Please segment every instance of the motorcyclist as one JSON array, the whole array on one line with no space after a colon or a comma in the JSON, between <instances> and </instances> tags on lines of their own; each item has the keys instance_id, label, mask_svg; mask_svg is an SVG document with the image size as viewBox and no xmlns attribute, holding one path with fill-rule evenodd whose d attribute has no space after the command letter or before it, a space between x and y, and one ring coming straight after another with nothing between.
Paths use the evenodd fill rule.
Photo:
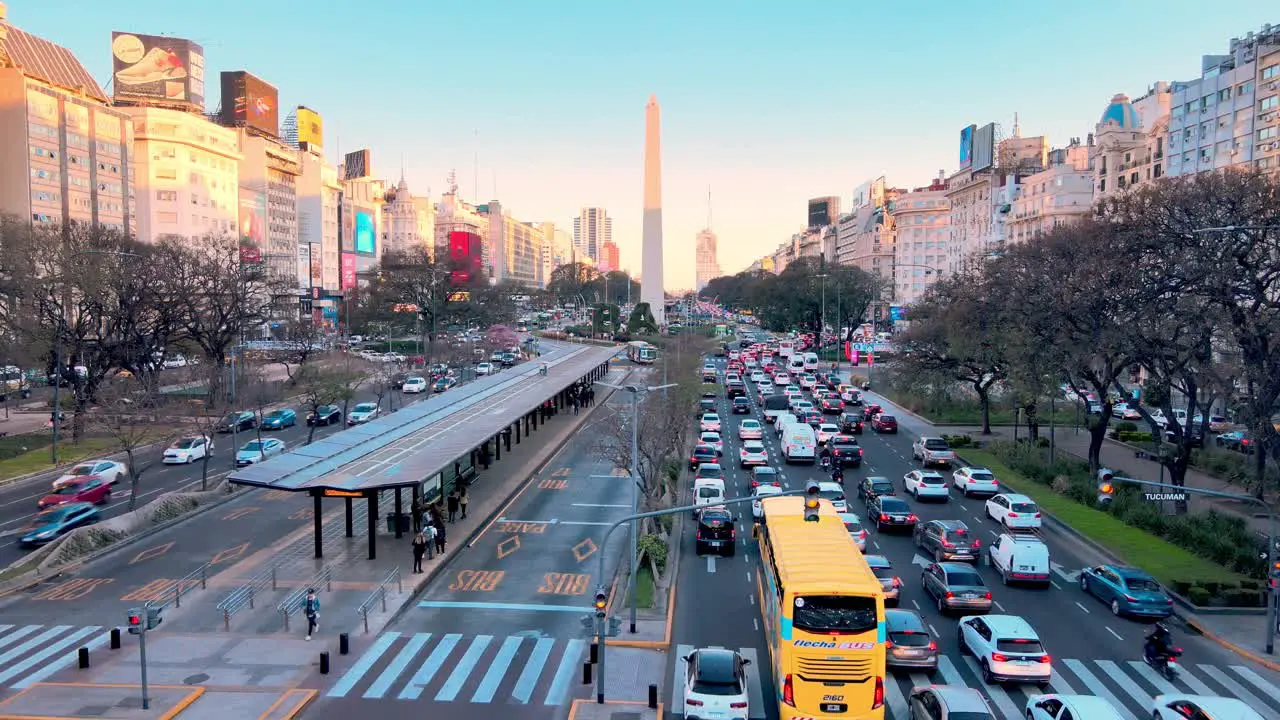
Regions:
<instances>
[{"instance_id":1,"label":"motorcyclist","mask_svg":"<svg viewBox=\"0 0 1280 720\"><path fill-rule=\"evenodd\" d=\"M1144 647L1144 657L1149 661L1163 661L1169 653L1172 646L1172 640L1170 630L1162 623L1156 623L1150 634L1146 636Z\"/></svg>"},{"instance_id":2,"label":"motorcyclist","mask_svg":"<svg viewBox=\"0 0 1280 720\"><path fill-rule=\"evenodd\" d=\"M822 467L827 468L831 466L832 462L832 454L830 448L824 446L819 455L819 460Z\"/></svg>"},{"instance_id":3,"label":"motorcyclist","mask_svg":"<svg viewBox=\"0 0 1280 720\"><path fill-rule=\"evenodd\" d=\"M843 486L844 478L844 474L843 467L837 465L832 472L832 481L837 483Z\"/></svg>"}]
</instances>

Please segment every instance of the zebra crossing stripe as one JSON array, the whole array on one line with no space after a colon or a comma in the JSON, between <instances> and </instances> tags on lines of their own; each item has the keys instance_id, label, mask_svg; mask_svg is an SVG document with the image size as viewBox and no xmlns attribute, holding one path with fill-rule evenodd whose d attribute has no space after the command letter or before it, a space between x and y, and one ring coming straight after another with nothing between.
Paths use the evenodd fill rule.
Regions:
<instances>
[{"instance_id":1,"label":"zebra crossing stripe","mask_svg":"<svg viewBox=\"0 0 1280 720\"><path fill-rule=\"evenodd\" d=\"M401 635L397 632L387 632L380 635L376 641L327 693L327 697L339 698L344 697Z\"/></svg>"},{"instance_id":2,"label":"zebra crossing stripe","mask_svg":"<svg viewBox=\"0 0 1280 720\"><path fill-rule=\"evenodd\" d=\"M1085 683L1089 691L1105 700L1127 720L1136 720L1136 718L1109 690L1081 661L1073 659L1067 659L1062 662L1081 680Z\"/></svg>"},{"instance_id":3,"label":"zebra crossing stripe","mask_svg":"<svg viewBox=\"0 0 1280 720\"><path fill-rule=\"evenodd\" d=\"M539 638L530 657L517 681L512 697L520 703L525 704L529 702L538 679L556 642L554 638L543 637Z\"/></svg>"},{"instance_id":4,"label":"zebra crossing stripe","mask_svg":"<svg viewBox=\"0 0 1280 720\"><path fill-rule=\"evenodd\" d=\"M0 648L17 641L41 628L43 625L28 625L4 637L0 637ZM19 648L0 656L0 663L7 662L25 650Z\"/></svg>"},{"instance_id":5,"label":"zebra crossing stripe","mask_svg":"<svg viewBox=\"0 0 1280 720\"><path fill-rule=\"evenodd\" d=\"M100 630L100 626L82 628L68 636L50 645L19 663L0 673L0 683L7 682L13 678L18 676L50 657L59 653L78 642L83 638Z\"/></svg>"},{"instance_id":6,"label":"zebra crossing stripe","mask_svg":"<svg viewBox=\"0 0 1280 720\"><path fill-rule=\"evenodd\" d=\"M1280 703L1280 692L1274 686L1267 682L1254 671L1244 666L1230 666L1230 669L1242 677L1252 685L1266 694L1278 703Z\"/></svg>"},{"instance_id":7,"label":"zebra crossing stripe","mask_svg":"<svg viewBox=\"0 0 1280 720\"><path fill-rule=\"evenodd\" d=\"M1054 668L1050 680L1050 687L1054 693L1066 695L1072 695L1077 694L1071 685L1066 679L1059 668Z\"/></svg>"},{"instance_id":8,"label":"zebra crossing stripe","mask_svg":"<svg viewBox=\"0 0 1280 720\"><path fill-rule=\"evenodd\" d=\"M1186 666L1180 666L1179 679L1191 688L1195 694L1210 696L1216 695L1216 692L1212 690L1205 684L1192 674Z\"/></svg>"},{"instance_id":9,"label":"zebra crossing stripe","mask_svg":"<svg viewBox=\"0 0 1280 720\"><path fill-rule=\"evenodd\" d=\"M1215 666L1207 665L1198 665L1199 669L1225 688L1234 696L1255 708L1265 707L1264 703L1258 698Z\"/></svg>"},{"instance_id":10,"label":"zebra crossing stripe","mask_svg":"<svg viewBox=\"0 0 1280 720\"><path fill-rule=\"evenodd\" d=\"M523 637L510 636L505 639L496 656L471 699L472 703L488 703L492 701L497 690L523 640Z\"/></svg>"},{"instance_id":11,"label":"zebra crossing stripe","mask_svg":"<svg viewBox=\"0 0 1280 720\"><path fill-rule=\"evenodd\" d=\"M494 637L490 635L480 635L475 637L434 699L437 702L451 702L455 700L466 680L477 664Z\"/></svg>"},{"instance_id":12,"label":"zebra crossing stripe","mask_svg":"<svg viewBox=\"0 0 1280 720\"><path fill-rule=\"evenodd\" d=\"M1160 694L1174 694L1179 692L1175 687L1146 663L1141 661L1129 661L1127 664L1131 667L1150 684L1157 688Z\"/></svg>"},{"instance_id":13,"label":"zebra crossing stripe","mask_svg":"<svg viewBox=\"0 0 1280 720\"><path fill-rule=\"evenodd\" d=\"M944 684L951 685L964 685L966 684L957 669L948 657L944 655L939 657L938 671L943 676Z\"/></svg>"},{"instance_id":14,"label":"zebra crossing stripe","mask_svg":"<svg viewBox=\"0 0 1280 720\"><path fill-rule=\"evenodd\" d=\"M906 698L901 689L894 676L885 677L885 700L888 707L888 716L894 718L909 718L909 710ZM913 674L913 681L916 676Z\"/></svg>"},{"instance_id":15,"label":"zebra crossing stripe","mask_svg":"<svg viewBox=\"0 0 1280 720\"><path fill-rule=\"evenodd\" d=\"M398 695L398 699L405 700L417 700L425 687L433 678L462 637L462 634L447 634L441 641L422 664L419 669Z\"/></svg>"},{"instance_id":16,"label":"zebra crossing stripe","mask_svg":"<svg viewBox=\"0 0 1280 720\"><path fill-rule=\"evenodd\" d=\"M1008 718L1020 718L1022 714L1005 691L997 685L991 685L984 688L992 701L996 706L1002 716ZM978 678L982 677L981 669L976 660L970 656L965 656L963 659L967 666Z\"/></svg>"},{"instance_id":17,"label":"zebra crossing stripe","mask_svg":"<svg viewBox=\"0 0 1280 720\"><path fill-rule=\"evenodd\" d=\"M32 649L43 645L54 638L70 630L72 626L60 625L54 627L16 647L9 650L4 655L0 655L0 665L6 664ZM40 625L33 625L23 629L23 636L41 627Z\"/></svg>"},{"instance_id":18,"label":"zebra crossing stripe","mask_svg":"<svg viewBox=\"0 0 1280 720\"><path fill-rule=\"evenodd\" d=\"M63 655L63 657L47 665L38 671L28 676L13 686L16 689L25 689L36 683L43 681L68 665L79 656L77 649ZM85 647L90 650L94 650L106 643L109 638L108 634L102 634L86 643Z\"/></svg>"},{"instance_id":19,"label":"zebra crossing stripe","mask_svg":"<svg viewBox=\"0 0 1280 720\"><path fill-rule=\"evenodd\" d=\"M560 706L566 702L566 695L570 681L587 642L581 638L575 638L569 641L556 672L552 685L545 698L544 705L551 706Z\"/></svg>"},{"instance_id":20,"label":"zebra crossing stripe","mask_svg":"<svg viewBox=\"0 0 1280 720\"><path fill-rule=\"evenodd\" d=\"M1152 700L1151 696L1132 680L1123 671L1115 662L1108 660L1096 660L1096 664L1127 694L1141 707L1149 706Z\"/></svg>"},{"instance_id":21,"label":"zebra crossing stripe","mask_svg":"<svg viewBox=\"0 0 1280 720\"><path fill-rule=\"evenodd\" d=\"M405 645L388 666L378 677L362 697L366 699L381 699L417 653L431 637L431 633L417 633Z\"/></svg>"}]
</instances>

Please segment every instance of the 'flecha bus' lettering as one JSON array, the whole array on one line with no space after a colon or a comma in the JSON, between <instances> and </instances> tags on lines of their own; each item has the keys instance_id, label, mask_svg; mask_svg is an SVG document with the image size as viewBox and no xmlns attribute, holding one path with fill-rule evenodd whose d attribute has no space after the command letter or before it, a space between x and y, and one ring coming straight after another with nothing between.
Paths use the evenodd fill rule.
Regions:
<instances>
[{"instance_id":1,"label":"'flecha bus' lettering","mask_svg":"<svg viewBox=\"0 0 1280 720\"><path fill-rule=\"evenodd\" d=\"M876 647L875 643L861 642L844 642L838 643L830 641L821 641L797 640L792 644L799 648L847 649L858 650L867 650Z\"/></svg>"}]
</instances>

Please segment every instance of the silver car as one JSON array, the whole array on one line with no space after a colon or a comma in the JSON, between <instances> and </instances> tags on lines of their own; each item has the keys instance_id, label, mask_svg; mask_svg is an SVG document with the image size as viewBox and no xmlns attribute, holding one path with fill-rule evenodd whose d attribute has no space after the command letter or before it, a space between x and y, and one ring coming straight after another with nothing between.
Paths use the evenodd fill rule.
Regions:
<instances>
[{"instance_id":1,"label":"silver car","mask_svg":"<svg viewBox=\"0 0 1280 720\"><path fill-rule=\"evenodd\" d=\"M992 595L977 571L972 565L952 562L932 563L922 572L922 584L927 593L935 599L938 611L943 614L949 611L962 610L978 613L990 612L993 604Z\"/></svg>"},{"instance_id":2,"label":"silver car","mask_svg":"<svg viewBox=\"0 0 1280 720\"><path fill-rule=\"evenodd\" d=\"M933 640L920 615L913 610L899 609L890 609L885 611L887 641L886 665L892 669L900 668L932 672L937 669L939 653L937 643Z\"/></svg>"},{"instance_id":3,"label":"silver car","mask_svg":"<svg viewBox=\"0 0 1280 720\"><path fill-rule=\"evenodd\" d=\"M866 555L865 558L873 572L880 582L884 593L886 606L897 606L899 602L902 583L900 578L896 576L889 560L884 555Z\"/></svg>"},{"instance_id":4,"label":"silver car","mask_svg":"<svg viewBox=\"0 0 1280 720\"><path fill-rule=\"evenodd\" d=\"M995 715L979 691L964 686L930 685L913 688L908 701L911 720L957 720L962 717L966 720L995 720Z\"/></svg>"}]
</instances>

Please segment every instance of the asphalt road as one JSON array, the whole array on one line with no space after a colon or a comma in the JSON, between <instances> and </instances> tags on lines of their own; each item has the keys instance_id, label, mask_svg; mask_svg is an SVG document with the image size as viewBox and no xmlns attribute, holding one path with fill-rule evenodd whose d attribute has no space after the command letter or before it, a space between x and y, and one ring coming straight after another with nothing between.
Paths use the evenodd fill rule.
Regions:
<instances>
[{"instance_id":1,"label":"asphalt road","mask_svg":"<svg viewBox=\"0 0 1280 720\"><path fill-rule=\"evenodd\" d=\"M311 718L346 718L369 712L385 717L553 719L562 716L579 676L589 641L581 619L588 614L597 584L600 553L605 555L607 576L613 573L627 537L623 529L612 534L608 548L601 548L608 525L631 512L628 480L613 475L611 463L601 460L597 440L602 430L619 421L609 408L601 408L532 482L508 506L499 519L435 579L383 633L353 640L352 655L338 660L320 695L303 717ZM626 409L629 399L616 395L611 404Z\"/></svg>"},{"instance_id":2,"label":"asphalt road","mask_svg":"<svg viewBox=\"0 0 1280 720\"><path fill-rule=\"evenodd\" d=\"M1184 648L1184 673L1171 690L1141 662L1141 649L1147 623L1114 617L1104 605L1081 591L1075 581L1081 568L1106 561L1069 537L1046 529L1044 535L1055 567L1052 587L1044 589L1003 585L993 568L978 566L997 604L992 613L1023 616L1036 630L1053 660L1054 682L1048 692L1094 694L1108 699L1129 718L1150 717L1150 697L1165 691L1240 697L1270 717L1280 718L1280 675L1250 664L1204 639L1181 631L1173 620L1175 642ZM755 593L758 558L750 532L750 510L740 510L737 554L729 558L695 557L691 529L684 539L673 631L674 651L668 656L666 699L673 714L683 716L683 665L678 658L694 648L714 646L737 649L764 671L751 676L751 718L779 718ZM904 583L901 607L920 611L945 657L940 671L932 679L921 673L896 675L886 683L887 718L906 720L905 697L913 686L930 683L961 684L982 690L1000 717L1020 718L1027 698L1037 692L1034 686L985 686L972 659L958 652L956 618L939 614L920 583L922 562L907 533L878 533L872 527L868 553L887 556ZM852 494L857 482L871 474L894 479L902 496L902 476L920 466L911 459L911 441L928 427L898 413L902 433L895 435L866 434L858 440L865 449L863 468L845 470L850 510L865 520L865 506ZM935 519L963 520L987 545L997 537L996 525L985 517L983 499L964 499L954 492L946 504L908 501L922 522ZM725 464L730 496L749 496L749 474L737 468L737 425L743 417L762 418L754 388L750 394L756 406L751 415L729 415L727 403L721 398L721 416L725 421ZM827 479L816 466L782 464L776 439L767 430L764 437L773 462L782 472L786 489L802 489L808 479Z\"/></svg>"}]
</instances>

